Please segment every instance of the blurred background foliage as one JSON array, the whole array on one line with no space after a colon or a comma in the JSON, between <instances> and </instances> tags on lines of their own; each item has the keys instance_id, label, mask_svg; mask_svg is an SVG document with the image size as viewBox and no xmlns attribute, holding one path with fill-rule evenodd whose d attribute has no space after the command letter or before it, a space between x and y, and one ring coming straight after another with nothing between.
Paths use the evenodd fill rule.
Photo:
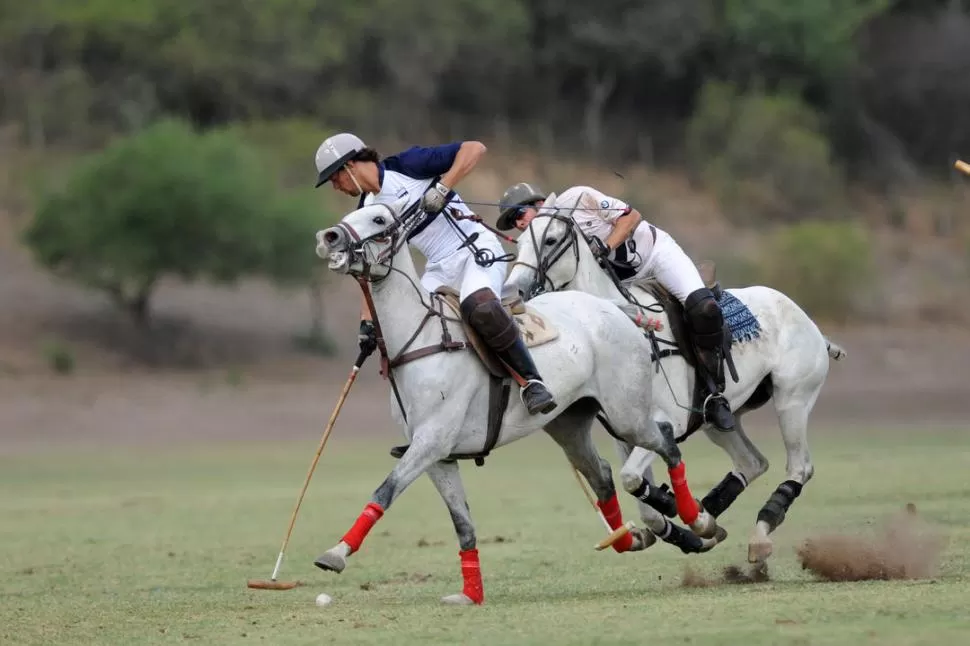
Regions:
<instances>
[{"instance_id":1,"label":"blurred background foliage","mask_svg":"<svg viewBox=\"0 0 970 646\"><path fill-rule=\"evenodd\" d=\"M879 290L873 226L910 232L914 213L929 213L931 233L955 241L960 261L969 264L967 229L953 211L953 159L970 151L970 5L969 0L675 0L216 0L194 3L177 0L0 0L0 140L17 158L4 164L11 177L0 189L0 205L12 212L30 212L22 237L42 266L109 294L137 322L149 321L152 288L165 276L227 283L252 274L317 290L322 279L313 254L313 233L338 215L338 202L312 187L312 154L321 139L336 130L353 130L373 142L406 145L475 138L510 159L539 157L547 161L541 181L579 181L591 174L568 163L610 169L640 166L683 175L731 227L729 243L719 247L730 282L753 280L784 288L814 315L841 319L852 315L859 292ZM664 200L649 180L629 182L618 192L642 205L647 217L676 229ZM883 218L865 217L871 200L881 200ZM765 232L754 246L742 247L745 232ZM501 175L490 188L522 178Z\"/></svg>"}]
</instances>

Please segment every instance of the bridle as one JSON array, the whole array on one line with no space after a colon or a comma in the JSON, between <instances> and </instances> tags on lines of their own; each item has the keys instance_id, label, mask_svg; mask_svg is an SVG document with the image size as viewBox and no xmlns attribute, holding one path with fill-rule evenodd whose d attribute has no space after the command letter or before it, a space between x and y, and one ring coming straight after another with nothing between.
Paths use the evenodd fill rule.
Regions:
<instances>
[{"instance_id":1,"label":"bridle","mask_svg":"<svg viewBox=\"0 0 970 646\"><path fill-rule=\"evenodd\" d=\"M529 268L534 272L534 278L528 292L528 299L549 291L555 292L567 288L576 277L579 266L579 235L588 245L593 243L581 232L573 219L554 212L540 214L550 218L538 240L534 230L530 226L531 242L536 259L536 266L516 260L511 266L519 265ZM574 267L572 276L561 285L556 286L548 275L549 271L570 249L573 253ZM565 224L567 234L560 239L546 252L544 244L549 228L556 221Z\"/></svg>"},{"instance_id":2,"label":"bridle","mask_svg":"<svg viewBox=\"0 0 970 646\"><path fill-rule=\"evenodd\" d=\"M377 346L381 356L381 375L391 382L392 389L404 419L407 423L407 415L392 370L401 365L440 352L451 352L473 348L467 341L453 341L447 326L447 322L460 323L460 319L446 315L442 299L432 294L432 303L426 302L424 293L411 277L394 265L394 259L408 240L408 233L422 221L422 217L413 217L420 207L417 201L398 218L390 206L383 204L394 221L391 225L372 235L361 237L349 223L342 221L335 226L346 234L345 252L349 254L348 267L359 263L362 268L358 271L349 268L349 273L357 280L372 317ZM385 281L392 272L396 272L408 279L426 313L401 350L391 359L388 354L381 325L369 286ZM408 350L432 317L438 318L441 325L441 339L439 343ZM391 243L373 257L373 262L368 261L366 249L368 244L379 242L383 243L389 239ZM378 276L372 271L375 266L383 267L388 271Z\"/></svg>"}]
</instances>

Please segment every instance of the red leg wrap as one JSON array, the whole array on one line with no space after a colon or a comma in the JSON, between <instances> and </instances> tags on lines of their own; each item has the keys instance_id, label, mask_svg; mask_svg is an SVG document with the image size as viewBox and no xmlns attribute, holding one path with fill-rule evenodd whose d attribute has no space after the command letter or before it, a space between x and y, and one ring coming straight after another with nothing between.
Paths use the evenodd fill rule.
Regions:
<instances>
[{"instance_id":1,"label":"red leg wrap","mask_svg":"<svg viewBox=\"0 0 970 646\"><path fill-rule=\"evenodd\" d=\"M685 464L682 460L677 466L668 470L674 494L679 516L683 521L689 525L695 521L699 515L699 508L688 486L685 470Z\"/></svg>"},{"instance_id":2,"label":"red leg wrap","mask_svg":"<svg viewBox=\"0 0 970 646\"><path fill-rule=\"evenodd\" d=\"M599 507L611 528L615 530L624 525L623 524L622 512L615 492L612 497L605 502L597 501L597 506ZM617 552L624 552L629 550L632 546L633 542L633 537L629 534L627 534L615 542L612 547Z\"/></svg>"},{"instance_id":3,"label":"red leg wrap","mask_svg":"<svg viewBox=\"0 0 970 646\"><path fill-rule=\"evenodd\" d=\"M349 531L344 536L341 540L350 546L353 552L357 552L361 544L373 526L384 515L384 509L378 504L371 502L366 505L363 511Z\"/></svg>"},{"instance_id":4,"label":"red leg wrap","mask_svg":"<svg viewBox=\"0 0 970 646\"><path fill-rule=\"evenodd\" d=\"M484 602L484 592L478 552L477 548L475 549L459 551L463 581L463 593L475 603L479 605Z\"/></svg>"}]
</instances>

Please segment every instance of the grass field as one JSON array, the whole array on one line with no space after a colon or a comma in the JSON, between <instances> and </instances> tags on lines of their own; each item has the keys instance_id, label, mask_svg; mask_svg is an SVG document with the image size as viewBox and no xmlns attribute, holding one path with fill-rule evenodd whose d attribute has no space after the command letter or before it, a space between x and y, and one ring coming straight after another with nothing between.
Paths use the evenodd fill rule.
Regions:
<instances>
[{"instance_id":1,"label":"grass field","mask_svg":"<svg viewBox=\"0 0 970 646\"><path fill-rule=\"evenodd\" d=\"M721 520L732 535L710 554L686 557L663 543L636 555L591 550L603 531L553 442L540 436L500 450L484 468L462 468L478 532L486 594L484 607L440 607L438 598L461 589L457 544L445 509L427 479L420 479L388 512L341 576L313 568L312 559L340 538L394 462L385 450L395 441L333 441L315 474L289 547L282 578L302 580L308 585L284 592L247 590L246 578L268 578L316 440L281 445L230 445L103 453L88 449L59 449L3 458L0 468L0 644L626 644L933 644L970 642L970 529L969 436L956 432L907 436L878 434L816 434L812 445L817 473L777 534L770 583L682 588L684 564L713 577L726 565L745 563L747 534L760 506L785 474L777 435L756 438L773 462L770 472L751 487ZM928 581L820 583L800 567L793 551L803 538L819 533L871 525L911 501L949 536L938 576ZM700 438L685 447L694 494L701 495L729 469L725 457ZM315 608L314 597L324 590L336 598L330 608ZM635 513L631 498L620 495L627 518ZM603 452L617 466L612 448L604 439Z\"/></svg>"}]
</instances>

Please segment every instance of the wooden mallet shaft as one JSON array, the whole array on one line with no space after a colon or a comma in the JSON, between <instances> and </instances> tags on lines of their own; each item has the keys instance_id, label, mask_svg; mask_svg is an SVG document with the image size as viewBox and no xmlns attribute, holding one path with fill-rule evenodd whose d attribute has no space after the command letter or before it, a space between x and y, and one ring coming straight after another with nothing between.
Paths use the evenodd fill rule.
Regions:
<instances>
[{"instance_id":1,"label":"wooden mallet shaft","mask_svg":"<svg viewBox=\"0 0 970 646\"><path fill-rule=\"evenodd\" d=\"M627 534L636 526L631 520L615 530L612 529L585 483L577 469L573 468L572 470L575 477L587 499L606 528L608 535L594 546L597 551L601 551L611 546L618 540Z\"/></svg>"},{"instance_id":2,"label":"wooden mallet shaft","mask_svg":"<svg viewBox=\"0 0 970 646\"><path fill-rule=\"evenodd\" d=\"M961 160L957 160L954 165L956 169L969 176L970 176L970 163L965 162Z\"/></svg>"}]
</instances>

